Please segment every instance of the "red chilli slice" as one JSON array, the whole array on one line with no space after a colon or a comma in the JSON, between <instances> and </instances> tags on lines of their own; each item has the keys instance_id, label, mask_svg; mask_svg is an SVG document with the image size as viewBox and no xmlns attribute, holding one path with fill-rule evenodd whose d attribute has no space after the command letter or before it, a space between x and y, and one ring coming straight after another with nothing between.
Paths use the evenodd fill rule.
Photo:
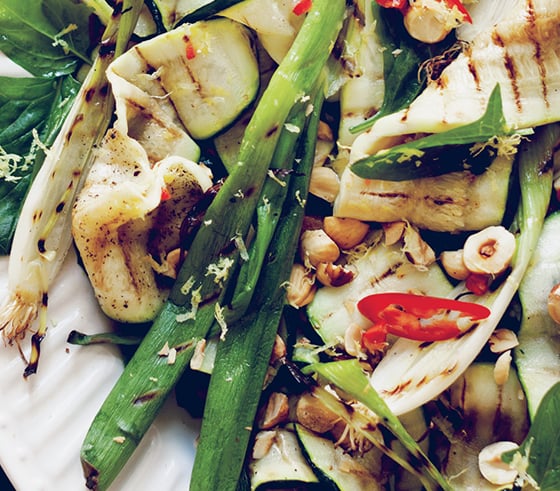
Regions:
<instances>
[{"instance_id":1,"label":"red chilli slice","mask_svg":"<svg viewBox=\"0 0 560 491\"><path fill-rule=\"evenodd\" d=\"M312 0L301 0L293 7L292 11L295 15L299 16L304 14L306 13L311 9L312 5Z\"/></svg>"},{"instance_id":2,"label":"red chilli slice","mask_svg":"<svg viewBox=\"0 0 560 491\"><path fill-rule=\"evenodd\" d=\"M480 304L445 298L405 293L392 292L373 294L365 297L358 302L358 310L366 317L373 322L372 332L368 335L369 329L362 338L364 343L381 345L381 332L419 341L438 341L454 338L465 331L458 323L461 318L476 321L487 318L491 313L488 308Z\"/></svg>"}]
</instances>

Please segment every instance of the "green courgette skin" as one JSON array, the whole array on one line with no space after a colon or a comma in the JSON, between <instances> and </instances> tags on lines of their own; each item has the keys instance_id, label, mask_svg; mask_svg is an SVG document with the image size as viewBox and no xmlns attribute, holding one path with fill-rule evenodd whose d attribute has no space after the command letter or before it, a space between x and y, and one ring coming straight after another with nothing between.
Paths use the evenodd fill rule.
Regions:
<instances>
[{"instance_id":1,"label":"green courgette skin","mask_svg":"<svg viewBox=\"0 0 560 491\"><path fill-rule=\"evenodd\" d=\"M264 456L257 458L252 457L249 462L248 469L250 480L251 489L256 490L268 491L272 489L304 489L308 491L315 489L321 484L303 453L301 446L293 429L290 425L286 427L280 427L273 430L264 430L263 433L274 432L272 444ZM260 433L257 437L269 437Z\"/></svg>"},{"instance_id":2,"label":"green courgette skin","mask_svg":"<svg viewBox=\"0 0 560 491\"><path fill-rule=\"evenodd\" d=\"M514 351L515 361L528 403L530 415L534 416L542 398L549 388L560 380L560 330L548 313L547 303L549 291L560 281L560 248L558 244L560 240L560 212L555 212L546 218L537 246L526 274L520 286L519 293L523 311L521 326L518 335L519 344Z\"/></svg>"},{"instance_id":3,"label":"green courgette skin","mask_svg":"<svg viewBox=\"0 0 560 491\"><path fill-rule=\"evenodd\" d=\"M334 443L308 430L300 424L296 424L296 434L302 448L303 453L318 477L321 483L321 489L325 491L369 491L378 489L378 485L372 476L370 484L365 484L364 475L355 478L348 472L341 471L336 463L336 448Z\"/></svg>"},{"instance_id":4,"label":"green courgette skin","mask_svg":"<svg viewBox=\"0 0 560 491\"><path fill-rule=\"evenodd\" d=\"M186 23L191 23L207 19L215 15L221 11L242 1L243 0L212 0L199 8L192 9L181 18L174 23L173 27ZM146 4L154 17L158 27L163 27L164 23L162 19L162 11L165 7L160 6L161 0L146 0Z\"/></svg>"}]
</instances>

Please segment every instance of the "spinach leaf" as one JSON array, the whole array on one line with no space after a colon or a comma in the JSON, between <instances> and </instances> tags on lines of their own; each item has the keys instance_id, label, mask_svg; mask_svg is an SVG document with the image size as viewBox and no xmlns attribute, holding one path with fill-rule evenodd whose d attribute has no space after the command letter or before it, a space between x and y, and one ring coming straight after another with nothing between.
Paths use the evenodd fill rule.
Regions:
<instances>
[{"instance_id":1,"label":"spinach leaf","mask_svg":"<svg viewBox=\"0 0 560 491\"><path fill-rule=\"evenodd\" d=\"M560 383L557 383L546 393L540 404L529 432L519 450L508 452L502 455L502 460L512 463L519 454L528 458L527 474L538 483L540 491L555 491L560 489L560 389Z\"/></svg>"},{"instance_id":2,"label":"spinach leaf","mask_svg":"<svg viewBox=\"0 0 560 491\"><path fill-rule=\"evenodd\" d=\"M383 8L376 2L372 2L373 17L377 19L376 32L383 45L383 66L385 87L390 87L390 90L385 90L384 97L381 107L375 115L362 123L351 128L351 133L358 133L371 127L377 119L409 106L425 86L425 77L421 75L420 68L424 62L446 51L456 40L453 34L437 44L429 45L414 40L408 33L403 24L402 15L397 9L389 8Z\"/></svg>"},{"instance_id":3,"label":"spinach leaf","mask_svg":"<svg viewBox=\"0 0 560 491\"><path fill-rule=\"evenodd\" d=\"M510 135L515 132L508 128L504 116L500 88L498 84L491 93L485 113L480 119L471 123L439 133L434 134L384 150L354 162L351 167L354 173L363 178L399 181L441 175L447 173L469 169L475 173L481 172L490 164L490 159L496 152L491 145L481 146L476 152L472 148L473 144L489 142L495 137ZM449 158L449 151L455 152L455 157L460 156L462 158Z\"/></svg>"},{"instance_id":4,"label":"spinach leaf","mask_svg":"<svg viewBox=\"0 0 560 491\"><path fill-rule=\"evenodd\" d=\"M90 10L82 4L67 0L35 0L31 2L18 0L1 0L0 5L0 50L15 62L35 76L51 78L75 72L79 60L89 62L88 52L90 47L88 26Z\"/></svg>"},{"instance_id":5,"label":"spinach leaf","mask_svg":"<svg viewBox=\"0 0 560 491\"><path fill-rule=\"evenodd\" d=\"M49 147L53 142L79 89L79 83L69 76L56 79L24 78L16 78L0 77L0 254L8 254L19 213L24 198L33 179L44 159L44 153L33 145L34 137L32 132L36 129L39 139Z\"/></svg>"}]
</instances>

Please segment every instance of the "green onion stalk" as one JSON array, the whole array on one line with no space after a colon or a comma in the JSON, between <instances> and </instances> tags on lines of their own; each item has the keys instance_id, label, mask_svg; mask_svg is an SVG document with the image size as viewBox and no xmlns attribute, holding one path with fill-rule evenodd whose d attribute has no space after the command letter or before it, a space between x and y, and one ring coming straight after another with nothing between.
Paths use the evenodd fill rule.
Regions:
<instances>
[{"instance_id":1,"label":"green onion stalk","mask_svg":"<svg viewBox=\"0 0 560 491\"><path fill-rule=\"evenodd\" d=\"M323 95L321 90L312 105L314 111L307 129L302 159L295 169L296 174L289 177L289 190L280 221L266 254L266 262L258 281L255 296L247 314L229 328L223 340L219 343L210 381L198 446L191 479L191 491L214 489L235 491L243 468L261 394L285 302L285 285L288 280L299 242L299 236L304 214L304 205L300 196L306 196L313 163L320 108Z\"/></svg>"},{"instance_id":2,"label":"green onion stalk","mask_svg":"<svg viewBox=\"0 0 560 491\"><path fill-rule=\"evenodd\" d=\"M273 75L249 123L240 148L236 164L205 214L204 222L194 239L165 305L96 416L83 442L81 455L87 485L91 489L106 490L132 454L190 361L196 345L207 337L217 319L221 317L223 300L240 257L239 237L246 239L283 128L295 104L308 96L315 86L341 28L345 11L345 2L341 0L315 0L290 50ZM165 346L177 356L170 357L159 354ZM115 437L119 437L119 443L115 443Z\"/></svg>"}]
</instances>

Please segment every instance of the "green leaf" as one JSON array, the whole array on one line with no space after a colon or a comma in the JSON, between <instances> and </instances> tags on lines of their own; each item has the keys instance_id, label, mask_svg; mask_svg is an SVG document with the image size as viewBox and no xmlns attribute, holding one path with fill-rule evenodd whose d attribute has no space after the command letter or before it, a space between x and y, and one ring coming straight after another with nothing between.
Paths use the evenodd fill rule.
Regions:
<instances>
[{"instance_id":1,"label":"green leaf","mask_svg":"<svg viewBox=\"0 0 560 491\"><path fill-rule=\"evenodd\" d=\"M468 169L477 172L483 171L491 160L483 152L490 152L490 158L496 151L490 146L482 147L482 155L472 150L471 145L478 143L490 142L494 137L510 135L515 132L508 127L503 114L500 86L496 85L490 96L485 114L479 119L463 126L439 133L434 134L378 152L353 163L351 168L354 173L363 178L399 181L440 175L451 172L460 171ZM449 151L458 153L457 158L449 158Z\"/></svg>"},{"instance_id":2,"label":"green leaf","mask_svg":"<svg viewBox=\"0 0 560 491\"><path fill-rule=\"evenodd\" d=\"M445 51L456 41L452 34L440 43L433 45L418 42L409 35L403 24L402 15L397 9L383 8L376 2L372 2L371 6L376 23L376 32L383 45L383 61L384 85L392 89L384 91L384 99L378 112L373 117L350 129L352 133L358 133L371 127L377 119L409 106L425 86L425 77L420 75L419 67L426 61Z\"/></svg>"},{"instance_id":3,"label":"green leaf","mask_svg":"<svg viewBox=\"0 0 560 491\"><path fill-rule=\"evenodd\" d=\"M544 396L537 411L529 432L519 450L508 452L502 455L502 459L506 462L511 462L521 455L528 459L527 473L539 486L540 491L555 491L560 489L560 383L556 383Z\"/></svg>"},{"instance_id":4,"label":"green leaf","mask_svg":"<svg viewBox=\"0 0 560 491\"><path fill-rule=\"evenodd\" d=\"M379 417L378 424L387 428L402 444L409 453L409 459L412 467L419 471L424 471L436 484L432 487L429 482L423 482L427 489L432 489L436 488L448 491L452 490L445 479L424 453L416 441L407 431L398 418L391 411L385 402L375 390L356 359L313 364L304 368L303 373L315 372L330 383L336 386L351 397L363 404Z\"/></svg>"},{"instance_id":5,"label":"green leaf","mask_svg":"<svg viewBox=\"0 0 560 491\"><path fill-rule=\"evenodd\" d=\"M0 49L12 60L35 76L51 78L74 72L80 59L89 63L89 50L90 46L88 22L91 11L82 4L67 0L36 0L29 2L18 0L3 0L0 4Z\"/></svg>"},{"instance_id":6,"label":"green leaf","mask_svg":"<svg viewBox=\"0 0 560 491\"><path fill-rule=\"evenodd\" d=\"M28 189L44 158L43 152L38 149L32 149L33 139L33 131L36 130L40 140L47 146L52 144L79 88L79 84L70 76L58 79L20 78L0 77L0 254L8 254L21 206ZM11 173L5 166L16 163L17 159L17 165ZM9 164L7 153L14 156Z\"/></svg>"}]
</instances>

